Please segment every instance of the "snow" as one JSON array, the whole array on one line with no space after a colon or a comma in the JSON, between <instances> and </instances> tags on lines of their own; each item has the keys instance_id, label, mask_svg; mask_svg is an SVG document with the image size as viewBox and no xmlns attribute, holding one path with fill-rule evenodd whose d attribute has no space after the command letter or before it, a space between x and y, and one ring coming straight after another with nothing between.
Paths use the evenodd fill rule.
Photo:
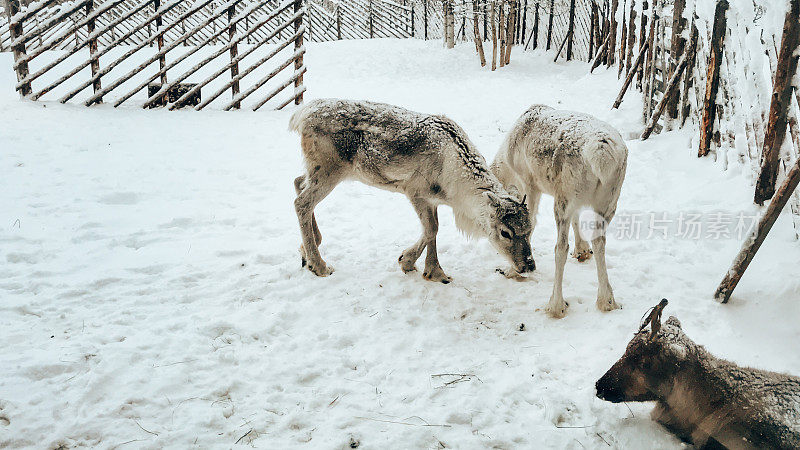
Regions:
<instances>
[{"instance_id":1,"label":"snow","mask_svg":"<svg viewBox=\"0 0 800 450\"><path fill-rule=\"evenodd\" d=\"M644 311L666 296L671 302L665 314L679 317L688 336L718 356L760 368L799 374L800 281L793 276L800 259L789 216L781 216L727 306L712 301L712 294L744 240L647 236L649 212L675 219L681 214L756 213L745 169L724 171L711 159L696 159L691 127L639 141L641 102L631 89L619 111L609 109L621 84L614 69L589 75L585 62L552 64L552 54L514 52L511 65L495 72L480 68L470 42L447 51L438 42L377 40L308 44L305 98L342 97L389 102L423 112L446 114L460 124L489 160L518 116L533 102L591 113L617 127L628 141L629 163L617 219L643 213L642 236L637 240L610 234L607 249L610 280L622 309L605 314L595 309L596 277L594 262L568 261L563 288L570 307L564 320L549 319L543 311L552 289L555 227L550 197L543 198L533 242L537 271L527 283L508 280L493 271L504 263L485 240L468 240L456 231L450 209L440 208L439 256L443 269L455 279L449 286L425 282L418 273L402 274L396 261L401 252L418 238L421 227L407 199L353 182L340 185L316 210L323 236L322 255L337 271L321 279L301 268L292 181L302 170L298 137L286 130L291 110L249 112L141 110L134 104L121 108L17 101L10 53L0 54L0 111L6 122L0 130L0 434L0 447L197 448L343 448L357 440L362 448L680 448L682 444L649 419L650 404L610 404L594 397L594 383L622 353Z\"/></svg>"}]
</instances>

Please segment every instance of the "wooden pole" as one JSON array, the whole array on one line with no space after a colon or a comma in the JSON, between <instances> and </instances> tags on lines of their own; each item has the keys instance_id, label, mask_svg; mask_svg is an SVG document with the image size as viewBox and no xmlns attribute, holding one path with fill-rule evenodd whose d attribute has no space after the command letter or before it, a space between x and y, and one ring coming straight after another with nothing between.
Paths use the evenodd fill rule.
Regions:
<instances>
[{"instance_id":1,"label":"wooden pole","mask_svg":"<svg viewBox=\"0 0 800 450\"><path fill-rule=\"evenodd\" d=\"M689 57L687 63L687 69L685 77L683 94L681 102L683 106L681 110L681 126L685 125L686 121L691 113L691 104L689 101L689 96L693 86L694 80L693 68L695 67L699 34L695 21L693 20L691 28L690 42L688 50Z\"/></svg>"},{"instance_id":2,"label":"wooden pole","mask_svg":"<svg viewBox=\"0 0 800 450\"><path fill-rule=\"evenodd\" d=\"M303 15L302 11L303 7L303 0L295 0L293 5L294 7L294 13L298 15L298 17L294 22L294 30L296 34L298 34L294 42L294 49L296 54L299 53L299 57L294 60L295 77L294 81L295 93L300 92L294 99L294 103L298 105L303 103L303 94L302 90L304 90L303 81L303 72L305 68L303 62L303 55L302 51L303 45L303 35L300 31L303 26Z\"/></svg>"},{"instance_id":3,"label":"wooden pole","mask_svg":"<svg viewBox=\"0 0 800 450\"><path fill-rule=\"evenodd\" d=\"M371 40L374 37L373 14L373 1L369 0L368 7L368 14L369 36ZM446 1L446 3L450 3L447 0Z\"/></svg>"},{"instance_id":4,"label":"wooden pole","mask_svg":"<svg viewBox=\"0 0 800 450\"><path fill-rule=\"evenodd\" d=\"M452 4L452 0L444 0L444 13L445 43L447 48L450 49L454 47L455 38L454 34L455 30L453 6Z\"/></svg>"},{"instance_id":5,"label":"wooden pole","mask_svg":"<svg viewBox=\"0 0 800 450\"><path fill-rule=\"evenodd\" d=\"M156 13L156 17L155 22L157 37L156 41L158 50L160 53L164 46L163 22L162 15L158 11L160 8L160 0L154 0L153 6ZM159 57L159 69L163 70L166 64L166 55L164 54ZM167 84L167 75L165 70L160 76L160 81L162 85Z\"/></svg>"},{"instance_id":6,"label":"wooden pole","mask_svg":"<svg viewBox=\"0 0 800 450\"><path fill-rule=\"evenodd\" d=\"M648 47L647 43L639 52L635 61L632 66L629 70L626 78L622 88L619 94L612 107L612 109L618 109L622 102L623 98L633 79L638 70L639 65L642 63L644 55Z\"/></svg>"},{"instance_id":7,"label":"wooden pole","mask_svg":"<svg viewBox=\"0 0 800 450\"><path fill-rule=\"evenodd\" d=\"M21 19L17 21L12 20L13 16L19 13L20 9L20 5L19 0L4 0L4 8L8 18L11 42L16 41L23 33L23 24ZM26 57L26 50L24 42L20 42L19 44L12 47L13 54L16 68L15 70L18 83L28 78L29 71L27 61L17 65L17 62ZM23 98L31 93L31 87L30 82L26 82L17 88Z\"/></svg>"},{"instance_id":8,"label":"wooden pole","mask_svg":"<svg viewBox=\"0 0 800 450\"><path fill-rule=\"evenodd\" d=\"M236 34L236 23L234 22L235 10L235 5L233 5L228 8L227 15L229 23L228 33L229 43L233 42L233 47L229 48L229 53L232 64L230 68L230 72L232 80L235 80L239 72L238 62L235 62L238 55L238 45L234 41ZM238 80L231 85L231 93L233 99L240 93L240 86ZM239 109L242 103L238 102L234 104L233 108Z\"/></svg>"},{"instance_id":9,"label":"wooden pole","mask_svg":"<svg viewBox=\"0 0 800 450\"><path fill-rule=\"evenodd\" d=\"M782 184L775 194L765 212L744 243L739 253L714 294L714 298L722 303L727 303L731 295L750 263L771 229L781 212L800 182L800 158L798 158Z\"/></svg>"},{"instance_id":10,"label":"wooden pole","mask_svg":"<svg viewBox=\"0 0 800 450\"><path fill-rule=\"evenodd\" d=\"M682 16L686 5L686 0L675 0L673 6L672 36L671 41L671 55L673 55L671 66L671 70L674 71L676 66L674 55L682 55L684 51L686 40L683 36L684 29L686 28L686 19ZM678 119L678 108L680 97L680 93L677 89L669 99L667 105L667 112L670 119Z\"/></svg>"},{"instance_id":11,"label":"wooden pole","mask_svg":"<svg viewBox=\"0 0 800 450\"><path fill-rule=\"evenodd\" d=\"M649 121L642 135L641 140L645 140L649 138L655 127L666 106L669 96L674 93L679 85L679 80L683 71L687 65L687 55L683 54L680 59L675 71L669 81L665 90L664 96L659 103L655 111Z\"/></svg>"},{"instance_id":12,"label":"wooden pole","mask_svg":"<svg viewBox=\"0 0 800 450\"><path fill-rule=\"evenodd\" d=\"M727 26L726 19L726 12L728 8L728 0L719 0L716 5L710 52L707 66L706 89L704 100L703 113L701 121L700 136L698 154L699 157L708 155L711 149L711 144L713 133L714 123L716 116L716 99L719 87L719 78L725 34Z\"/></svg>"},{"instance_id":13,"label":"wooden pole","mask_svg":"<svg viewBox=\"0 0 800 450\"><path fill-rule=\"evenodd\" d=\"M616 14L618 7L618 0L612 0L611 6L610 17L610 27L608 31L610 34L610 38L607 52L607 64L609 68L615 63L616 41L617 25Z\"/></svg>"},{"instance_id":14,"label":"wooden pole","mask_svg":"<svg viewBox=\"0 0 800 450\"><path fill-rule=\"evenodd\" d=\"M571 0L570 5L569 17L568 22L568 34L566 56L566 60L569 61L572 59L573 53L573 41L575 25L575 14L576 0Z\"/></svg>"},{"instance_id":15,"label":"wooden pole","mask_svg":"<svg viewBox=\"0 0 800 450\"><path fill-rule=\"evenodd\" d=\"M594 38L596 22L596 3L592 2L591 8L590 19L589 42L589 59L593 58L594 54L595 38Z\"/></svg>"},{"instance_id":16,"label":"wooden pole","mask_svg":"<svg viewBox=\"0 0 800 450\"><path fill-rule=\"evenodd\" d=\"M622 13L623 19L621 30L621 37L619 49L618 79L620 78L624 68L626 47L627 45L627 37L628 31L627 18L625 14L625 3L623 3Z\"/></svg>"},{"instance_id":17,"label":"wooden pole","mask_svg":"<svg viewBox=\"0 0 800 450\"><path fill-rule=\"evenodd\" d=\"M626 59L625 63L626 71L630 71L633 59L634 49L636 41L636 31L635 22L637 14L635 8L635 0L631 0L628 28L628 35L627 52Z\"/></svg>"},{"instance_id":18,"label":"wooden pole","mask_svg":"<svg viewBox=\"0 0 800 450\"><path fill-rule=\"evenodd\" d=\"M601 65L606 52L607 52L609 40L610 40L610 36L607 36L605 40L599 49L595 57L594 61L590 70L590 74L595 69Z\"/></svg>"},{"instance_id":19,"label":"wooden pole","mask_svg":"<svg viewBox=\"0 0 800 450\"><path fill-rule=\"evenodd\" d=\"M524 44L526 41L527 19L528 4L528 0L524 0L522 11L521 20L521 39L518 43Z\"/></svg>"},{"instance_id":20,"label":"wooden pole","mask_svg":"<svg viewBox=\"0 0 800 450\"><path fill-rule=\"evenodd\" d=\"M539 10L540 4L537 2L535 6L534 22L534 26L532 31L533 35L533 47L535 50L538 46L539 24L540 15Z\"/></svg>"},{"instance_id":21,"label":"wooden pole","mask_svg":"<svg viewBox=\"0 0 800 450\"><path fill-rule=\"evenodd\" d=\"M647 11L649 6L647 0L644 0L642 6L642 15L640 20L639 43L639 49L641 49L645 44L647 40L647 33L646 35L648 18ZM642 78L644 74L644 63L640 68L637 77L637 86L641 91Z\"/></svg>"},{"instance_id":22,"label":"wooden pole","mask_svg":"<svg viewBox=\"0 0 800 450\"><path fill-rule=\"evenodd\" d=\"M89 39L88 45L90 54L91 62L90 64L92 76L96 78L93 84L93 92L96 93L102 89L101 78L97 75L99 71L99 58L95 57L98 51L98 45L96 37ZM95 30L96 23L94 17L87 22L87 34L90 38ZM86 16L90 17L94 9L94 1L90 0L86 5ZM102 104L102 97L100 97L97 102Z\"/></svg>"},{"instance_id":23,"label":"wooden pole","mask_svg":"<svg viewBox=\"0 0 800 450\"><path fill-rule=\"evenodd\" d=\"M424 35L424 40L428 40L428 7L427 0L423 0L423 13Z\"/></svg>"},{"instance_id":24,"label":"wooden pole","mask_svg":"<svg viewBox=\"0 0 800 450\"><path fill-rule=\"evenodd\" d=\"M786 15L779 55L775 74L775 78L766 133L763 146L761 170L756 186L754 199L757 204L762 204L774 195L781 147L784 142L792 89L792 80L796 73L798 61L797 49L800 42L800 0L790 0L790 8Z\"/></svg>"},{"instance_id":25,"label":"wooden pole","mask_svg":"<svg viewBox=\"0 0 800 450\"><path fill-rule=\"evenodd\" d=\"M552 40L553 23L554 17L554 0L550 0L549 6L550 10L550 14L548 24L547 38L546 45L546 50L549 50L551 48Z\"/></svg>"},{"instance_id":26,"label":"wooden pole","mask_svg":"<svg viewBox=\"0 0 800 450\"><path fill-rule=\"evenodd\" d=\"M472 0L473 20L473 26L474 38L476 49L478 53L481 65L483 68L486 64L485 55L484 53L483 44L480 36L478 20L478 16L476 4L477 0Z\"/></svg>"}]
</instances>

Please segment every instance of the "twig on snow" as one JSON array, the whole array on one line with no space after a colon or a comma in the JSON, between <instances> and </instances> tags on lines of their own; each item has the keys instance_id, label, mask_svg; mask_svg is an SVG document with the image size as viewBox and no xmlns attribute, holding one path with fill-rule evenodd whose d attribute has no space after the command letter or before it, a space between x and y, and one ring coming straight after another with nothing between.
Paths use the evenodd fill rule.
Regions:
<instances>
[{"instance_id":1,"label":"twig on snow","mask_svg":"<svg viewBox=\"0 0 800 450\"><path fill-rule=\"evenodd\" d=\"M252 428L245 433L245 434L238 438L236 442L235 441L235 445L240 443L239 442L241 441L252 432L253 432L253 430Z\"/></svg>"},{"instance_id":2,"label":"twig on snow","mask_svg":"<svg viewBox=\"0 0 800 450\"><path fill-rule=\"evenodd\" d=\"M150 431L144 428L136 419L132 419L142 430L150 434L158 436L159 434L160 433Z\"/></svg>"},{"instance_id":3,"label":"twig on snow","mask_svg":"<svg viewBox=\"0 0 800 450\"><path fill-rule=\"evenodd\" d=\"M395 421L379 419L370 418L361 416L355 416L355 418L380 422L398 424L411 426L434 427L444 427L449 428L452 426L448 424L417 424L406 422Z\"/></svg>"}]
</instances>

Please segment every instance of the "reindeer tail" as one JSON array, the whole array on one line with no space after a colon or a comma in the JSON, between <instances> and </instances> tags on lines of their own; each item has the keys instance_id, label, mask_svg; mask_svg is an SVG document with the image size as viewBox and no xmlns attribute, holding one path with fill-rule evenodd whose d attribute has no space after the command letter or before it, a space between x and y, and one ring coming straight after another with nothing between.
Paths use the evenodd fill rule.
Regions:
<instances>
[{"instance_id":1,"label":"reindeer tail","mask_svg":"<svg viewBox=\"0 0 800 450\"><path fill-rule=\"evenodd\" d=\"M304 125L305 125L307 117L318 107L318 101L311 101L299 107L292 115L289 121L289 130L297 132L298 134L302 134Z\"/></svg>"},{"instance_id":2,"label":"reindeer tail","mask_svg":"<svg viewBox=\"0 0 800 450\"><path fill-rule=\"evenodd\" d=\"M605 134L591 145L584 147L583 155L589 164L592 172L605 185L618 181L619 177L624 175L627 157L627 148L621 136L617 136Z\"/></svg>"}]
</instances>

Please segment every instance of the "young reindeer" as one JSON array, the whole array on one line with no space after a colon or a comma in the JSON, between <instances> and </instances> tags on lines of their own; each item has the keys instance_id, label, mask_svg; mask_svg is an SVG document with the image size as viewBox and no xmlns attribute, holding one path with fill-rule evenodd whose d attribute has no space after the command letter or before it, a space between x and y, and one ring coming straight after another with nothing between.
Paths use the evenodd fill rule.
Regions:
<instances>
[{"instance_id":1,"label":"young reindeer","mask_svg":"<svg viewBox=\"0 0 800 450\"><path fill-rule=\"evenodd\" d=\"M295 180L296 195L295 204L303 241L301 252L302 263L318 276L327 276L333 271L322 258L318 249L321 237L313 212L315 206L345 179L356 179L366 184L407 195L422 223L423 233L419 240L400 255L399 264L405 273L415 270L415 262L427 247L423 278L448 284L451 280L440 267L436 249L438 225L437 206L443 204L453 207L457 227L466 234L486 236L496 249L511 262L518 273L535 270L529 242L531 226L525 204L510 194L490 171L486 162L459 126L447 117L417 113L387 104L331 99L320 99L308 103L296 111L290 119L289 128L299 133L307 172Z\"/></svg>"},{"instance_id":2,"label":"young reindeer","mask_svg":"<svg viewBox=\"0 0 800 450\"><path fill-rule=\"evenodd\" d=\"M589 207L603 219L599 221L605 227L613 218L626 170L627 148L621 135L610 125L586 114L557 110L544 105L533 105L521 116L508 134L491 167L499 179L511 192L518 191L525 194L534 227L541 193L552 195L555 201L554 212L557 229L557 239L555 249L555 277L553 289L546 311L554 318L564 317L568 305L562 295L563 274L568 252L569 226L573 227L575 238L575 257L582 262L591 257L592 251L579 232L579 215L582 208ZM597 308L606 311L618 308L608 278L605 259L605 236L603 230L591 240L596 260L598 283Z\"/></svg>"},{"instance_id":3,"label":"young reindeer","mask_svg":"<svg viewBox=\"0 0 800 450\"><path fill-rule=\"evenodd\" d=\"M623 356L595 383L598 398L616 403L628 401L656 401L657 405L652 414L653 418L682 439L700 448L754 449L759 448L790 449L800 448L800 377L738 366L731 362L716 358L691 340L683 333L680 322L674 317L670 317L661 329L660 316L668 301L664 299L641 325L639 331L629 343Z\"/></svg>"}]
</instances>

